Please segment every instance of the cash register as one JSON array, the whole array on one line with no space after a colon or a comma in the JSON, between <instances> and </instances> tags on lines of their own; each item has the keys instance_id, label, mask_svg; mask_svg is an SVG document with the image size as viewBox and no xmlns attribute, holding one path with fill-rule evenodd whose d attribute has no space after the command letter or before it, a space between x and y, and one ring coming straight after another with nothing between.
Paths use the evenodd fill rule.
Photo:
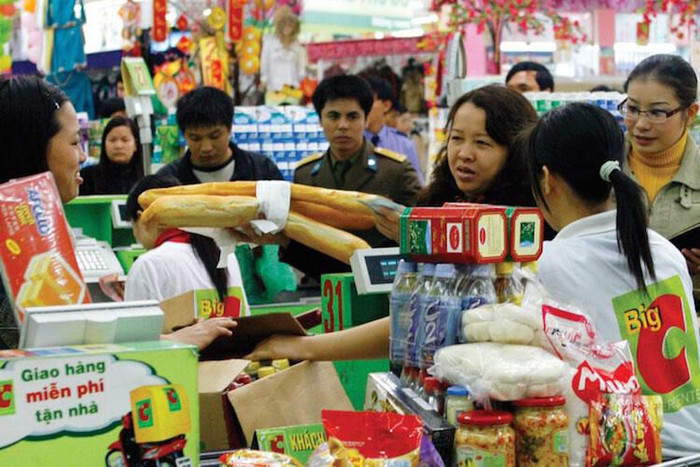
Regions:
<instances>
[{"instance_id":1,"label":"cash register","mask_svg":"<svg viewBox=\"0 0 700 467\"><path fill-rule=\"evenodd\" d=\"M75 243L75 252L78 265L83 277L88 284L93 283L98 283L100 278L107 275L115 274L124 280L124 270L112 249L108 243L103 241L99 241L93 238L82 235L82 232L76 232Z\"/></svg>"}]
</instances>

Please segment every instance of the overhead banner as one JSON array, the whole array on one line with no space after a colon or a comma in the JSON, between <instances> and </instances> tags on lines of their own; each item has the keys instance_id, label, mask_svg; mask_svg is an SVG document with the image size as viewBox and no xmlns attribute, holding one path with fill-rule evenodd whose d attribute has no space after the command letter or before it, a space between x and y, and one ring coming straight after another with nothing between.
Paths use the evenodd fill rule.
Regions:
<instances>
[{"instance_id":1,"label":"overhead banner","mask_svg":"<svg viewBox=\"0 0 700 467\"><path fill-rule=\"evenodd\" d=\"M429 52L431 51L424 48L419 48L418 45L425 37L414 37L410 38L393 38L377 40L359 40L339 41L319 43L311 43L307 45L307 52L309 60L312 62L322 59L332 59L349 57L370 56L383 56L401 54L415 54Z\"/></svg>"}]
</instances>

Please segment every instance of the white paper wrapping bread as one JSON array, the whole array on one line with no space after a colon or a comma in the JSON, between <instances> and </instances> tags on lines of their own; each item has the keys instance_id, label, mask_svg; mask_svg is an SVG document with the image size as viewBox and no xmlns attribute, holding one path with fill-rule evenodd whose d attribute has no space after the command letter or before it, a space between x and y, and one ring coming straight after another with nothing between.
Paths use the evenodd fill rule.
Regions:
<instances>
[{"instance_id":1,"label":"white paper wrapping bread","mask_svg":"<svg viewBox=\"0 0 700 467\"><path fill-rule=\"evenodd\" d=\"M549 397L562 394L564 387L563 379L569 367L566 363L539 347L484 342L456 345L439 349L435 356L435 365L430 369L430 373L453 384L465 385L478 400L489 398L502 401L509 401L533 397Z\"/></svg>"},{"instance_id":2,"label":"white paper wrapping bread","mask_svg":"<svg viewBox=\"0 0 700 467\"><path fill-rule=\"evenodd\" d=\"M542 320L535 307L521 307L511 303L486 305L465 311L462 317L462 337L465 342L493 342L511 344L532 345L541 346L544 338Z\"/></svg>"}]
</instances>

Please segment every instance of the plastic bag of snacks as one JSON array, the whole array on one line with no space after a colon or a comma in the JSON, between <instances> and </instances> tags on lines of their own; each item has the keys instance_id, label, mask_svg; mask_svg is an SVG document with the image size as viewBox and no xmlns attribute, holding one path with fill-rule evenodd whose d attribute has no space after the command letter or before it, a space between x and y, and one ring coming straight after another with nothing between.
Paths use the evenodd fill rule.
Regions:
<instances>
[{"instance_id":1,"label":"plastic bag of snacks","mask_svg":"<svg viewBox=\"0 0 700 467\"><path fill-rule=\"evenodd\" d=\"M266 466L271 467L294 466L301 466L301 464L291 457L283 454L249 449L241 449L223 454L219 457L220 466L225 467L252 466L257 466L261 467Z\"/></svg>"},{"instance_id":2,"label":"plastic bag of snacks","mask_svg":"<svg viewBox=\"0 0 700 467\"><path fill-rule=\"evenodd\" d=\"M660 432L662 423L662 401L660 396L650 396L607 394L601 394L590 406L590 430L589 465L594 466L620 465L624 466L657 464L662 461Z\"/></svg>"},{"instance_id":3,"label":"plastic bag of snacks","mask_svg":"<svg viewBox=\"0 0 700 467\"><path fill-rule=\"evenodd\" d=\"M439 379L467 387L475 400L488 407L489 400L510 401L532 397L549 397L562 394L565 376L568 371L568 365L558 358L539 347L482 342L470 344L456 345L442 348L435 354L435 364L429 371Z\"/></svg>"},{"instance_id":4,"label":"plastic bag of snacks","mask_svg":"<svg viewBox=\"0 0 700 467\"><path fill-rule=\"evenodd\" d=\"M612 343L602 343L597 340L593 326L587 318L572 307L563 307L544 304L542 309L545 333L552 350L557 356L571 365L569 370L564 394L566 398L566 408L569 415L569 463L574 467L586 465L585 456L589 443L589 416L589 405L602 395L611 393L637 395L641 395L641 388L635 374L634 365L628 343L624 341Z\"/></svg>"},{"instance_id":5,"label":"plastic bag of snacks","mask_svg":"<svg viewBox=\"0 0 700 467\"><path fill-rule=\"evenodd\" d=\"M500 304L489 304L469 310L462 315L462 333L464 342L496 342L510 344L532 345L539 346L543 337L541 313L537 314L537 309L530 307L522 307L512 303L502 303Z\"/></svg>"},{"instance_id":6,"label":"plastic bag of snacks","mask_svg":"<svg viewBox=\"0 0 700 467\"><path fill-rule=\"evenodd\" d=\"M352 412L323 410L322 415L324 427L329 441L319 446L309 460L309 467L345 465L356 467L371 466L375 467L394 466L419 466L420 448L423 431L422 421L419 416L379 412Z\"/></svg>"}]
</instances>

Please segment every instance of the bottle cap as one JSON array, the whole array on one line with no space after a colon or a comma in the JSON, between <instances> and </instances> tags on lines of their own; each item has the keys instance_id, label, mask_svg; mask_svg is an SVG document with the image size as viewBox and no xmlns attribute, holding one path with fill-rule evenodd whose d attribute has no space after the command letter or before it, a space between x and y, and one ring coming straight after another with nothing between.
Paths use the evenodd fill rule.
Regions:
<instances>
[{"instance_id":1,"label":"bottle cap","mask_svg":"<svg viewBox=\"0 0 700 467\"><path fill-rule=\"evenodd\" d=\"M506 262L502 263L498 263L496 266L496 271L497 275L501 276L504 275L509 275L513 274L514 270L514 263L510 262Z\"/></svg>"},{"instance_id":2,"label":"bottle cap","mask_svg":"<svg viewBox=\"0 0 700 467\"><path fill-rule=\"evenodd\" d=\"M566 401L565 396L553 396L555 397L539 398L529 398L517 400L513 402L513 405L517 407L552 407L561 406L565 405Z\"/></svg>"},{"instance_id":3,"label":"bottle cap","mask_svg":"<svg viewBox=\"0 0 700 467\"><path fill-rule=\"evenodd\" d=\"M436 378L431 376L427 376L424 381L424 386L426 391L431 393L436 392L441 392L442 389L440 380Z\"/></svg>"},{"instance_id":4,"label":"bottle cap","mask_svg":"<svg viewBox=\"0 0 700 467\"><path fill-rule=\"evenodd\" d=\"M271 375L275 373L275 368L271 366L262 366L258 371L258 378L263 378Z\"/></svg>"},{"instance_id":5,"label":"bottle cap","mask_svg":"<svg viewBox=\"0 0 700 467\"><path fill-rule=\"evenodd\" d=\"M513 415L507 412L475 410L476 411L469 411L461 413L458 417L458 422L462 425L475 425L479 426L500 425L507 425L511 423L513 419Z\"/></svg>"},{"instance_id":6,"label":"bottle cap","mask_svg":"<svg viewBox=\"0 0 700 467\"><path fill-rule=\"evenodd\" d=\"M253 375L257 374L258 370L260 369L261 365L259 361L251 361L245 369L244 371L249 374Z\"/></svg>"},{"instance_id":7,"label":"bottle cap","mask_svg":"<svg viewBox=\"0 0 700 467\"><path fill-rule=\"evenodd\" d=\"M450 386L447 390L447 395L450 396L460 397L461 396L467 396L469 395L469 391L465 387L461 386Z\"/></svg>"},{"instance_id":8,"label":"bottle cap","mask_svg":"<svg viewBox=\"0 0 700 467\"><path fill-rule=\"evenodd\" d=\"M422 369L419 373L419 381L423 384L427 376L428 376L426 370Z\"/></svg>"},{"instance_id":9,"label":"bottle cap","mask_svg":"<svg viewBox=\"0 0 700 467\"><path fill-rule=\"evenodd\" d=\"M415 272L416 268L415 269L415 264L411 262L408 262L402 259L399 263L397 269L396 274L397 276L403 274Z\"/></svg>"},{"instance_id":10,"label":"bottle cap","mask_svg":"<svg viewBox=\"0 0 700 467\"><path fill-rule=\"evenodd\" d=\"M289 368L290 364L288 359L277 359L272 361L271 366L277 371L281 371L285 369Z\"/></svg>"},{"instance_id":11,"label":"bottle cap","mask_svg":"<svg viewBox=\"0 0 700 467\"><path fill-rule=\"evenodd\" d=\"M438 264L435 270L435 276L442 278L450 278L455 276L455 268L454 264Z\"/></svg>"}]
</instances>

